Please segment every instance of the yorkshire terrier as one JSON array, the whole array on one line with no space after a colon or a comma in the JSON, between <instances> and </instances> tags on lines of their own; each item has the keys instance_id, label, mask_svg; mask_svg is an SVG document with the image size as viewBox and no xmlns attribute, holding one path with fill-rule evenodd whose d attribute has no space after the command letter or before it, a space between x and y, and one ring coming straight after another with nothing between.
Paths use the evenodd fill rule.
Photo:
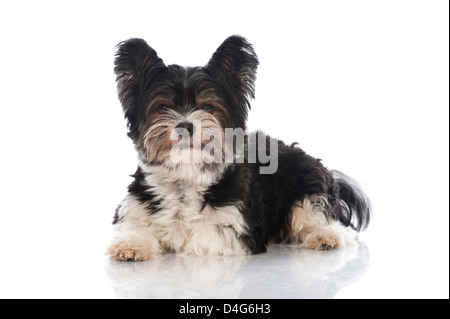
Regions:
<instances>
[{"instance_id":1,"label":"yorkshire terrier","mask_svg":"<svg viewBox=\"0 0 450 319\"><path fill-rule=\"evenodd\" d=\"M143 39L130 39L118 44L115 60L115 71L119 97L128 126L128 133L138 154L139 163L126 197L118 207L113 218L114 238L107 252L112 259L125 261L148 260L166 251L207 256L226 256L264 253L270 243L283 243L298 244L305 249L326 250L342 248L354 242L356 233L368 226L371 214L370 201L355 181L341 172L327 170L319 160L308 155L294 143L289 146L260 132L247 134L246 123L251 98L254 98L258 58L251 44L239 36L231 36L222 43L205 67L182 67L178 65L166 65Z\"/></svg>"}]
</instances>

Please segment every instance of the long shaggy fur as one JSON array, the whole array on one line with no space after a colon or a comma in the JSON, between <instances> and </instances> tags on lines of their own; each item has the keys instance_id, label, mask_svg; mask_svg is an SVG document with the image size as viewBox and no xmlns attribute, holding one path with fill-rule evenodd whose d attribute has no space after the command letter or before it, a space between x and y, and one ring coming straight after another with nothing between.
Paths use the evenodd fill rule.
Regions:
<instances>
[{"instance_id":1,"label":"long shaggy fur","mask_svg":"<svg viewBox=\"0 0 450 319\"><path fill-rule=\"evenodd\" d=\"M243 150L233 152L232 162L210 163L207 159L213 155L207 150L208 142L224 145L220 151L226 152L225 129L246 129L246 121L251 98L254 98L258 58L251 44L239 36L232 36L223 43L204 67L183 67L176 65L166 66L153 49L142 39L131 39L118 44L115 62L115 70L119 97L128 123L129 134L138 153L139 163L126 197L117 209L113 220L114 237L108 252L111 258L119 260L148 260L165 251L201 255L239 255L265 252L269 243L299 243L304 248L324 250L343 247L352 243L355 232L365 229L369 223L371 212L370 201L355 181L341 172L327 170L319 160L308 155L294 144L289 145L271 138L263 132L253 133L254 140L246 135ZM270 165L259 157L251 161L253 151L258 154L260 148L265 146L266 150L275 145L277 150L277 170L272 174L261 174L261 169ZM200 160L194 163L175 162L174 153L169 153L175 146L192 151ZM197 148L193 138L200 132L201 140ZM219 132L214 139L208 130ZM231 145L237 146L237 138L231 141ZM194 123L202 125L201 130ZM219 159L225 158L221 153Z\"/></svg>"}]
</instances>

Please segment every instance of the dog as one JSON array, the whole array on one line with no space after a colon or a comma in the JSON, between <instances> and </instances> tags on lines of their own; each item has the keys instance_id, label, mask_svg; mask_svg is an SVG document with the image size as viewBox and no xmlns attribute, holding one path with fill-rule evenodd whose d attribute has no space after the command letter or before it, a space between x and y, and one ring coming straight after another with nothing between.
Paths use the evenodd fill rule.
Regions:
<instances>
[{"instance_id":1,"label":"dog","mask_svg":"<svg viewBox=\"0 0 450 319\"><path fill-rule=\"evenodd\" d=\"M261 132L247 134L246 123L251 99L255 98L255 81L259 61L252 45L242 36L231 36L222 43L205 67L182 67L178 65L167 65L143 39L132 38L117 45L114 65L118 94L127 121L128 133L138 154L139 163L125 198L118 207L113 218L114 236L107 253L113 260L128 261L140 261L149 260L165 252L206 256L232 256L264 253L270 243L298 244L305 249L323 250L338 249L354 243L357 232L368 227L371 215L371 202L354 180L341 172L328 170L319 160L306 154L297 144L288 145Z\"/></svg>"}]
</instances>

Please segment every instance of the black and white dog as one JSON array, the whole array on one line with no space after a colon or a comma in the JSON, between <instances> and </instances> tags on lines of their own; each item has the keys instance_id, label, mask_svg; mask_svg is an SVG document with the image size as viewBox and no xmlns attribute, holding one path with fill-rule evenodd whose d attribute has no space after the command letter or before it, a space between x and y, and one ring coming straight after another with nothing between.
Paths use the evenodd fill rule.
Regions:
<instances>
[{"instance_id":1,"label":"black and white dog","mask_svg":"<svg viewBox=\"0 0 450 319\"><path fill-rule=\"evenodd\" d=\"M107 253L115 260L148 260L164 251L213 256L245 255L265 252L269 243L298 243L304 248L322 250L341 248L353 241L356 232L368 226L371 213L370 202L355 182L340 172L328 170L316 159L308 155L294 144L289 146L260 132L246 135L246 119L254 89L258 59L251 45L243 37L231 36L219 47L205 67L166 66L153 49L142 39L130 39L118 45L115 63L115 70L119 97L128 123L129 135L138 153L139 163L127 195L116 211L114 218L114 239Z\"/></svg>"}]
</instances>

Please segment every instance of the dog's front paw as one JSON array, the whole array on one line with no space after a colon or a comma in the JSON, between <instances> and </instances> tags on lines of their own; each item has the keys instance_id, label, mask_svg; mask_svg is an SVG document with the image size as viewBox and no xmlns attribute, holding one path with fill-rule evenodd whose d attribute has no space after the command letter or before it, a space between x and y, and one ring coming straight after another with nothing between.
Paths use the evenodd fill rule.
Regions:
<instances>
[{"instance_id":1,"label":"dog's front paw","mask_svg":"<svg viewBox=\"0 0 450 319\"><path fill-rule=\"evenodd\" d=\"M344 240L343 235L333 229L324 228L316 231L307 236L302 245L302 247L307 249L322 250L329 250L337 248L342 248L344 245Z\"/></svg>"},{"instance_id":2,"label":"dog's front paw","mask_svg":"<svg viewBox=\"0 0 450 319\"><path fill-rule=\"evenodd\" d=\"M120 242L114 243L108 249L107 253L112 259L120 261L143 261L150 260L153 256L152 250L146 247L126 242Z\"/></svg>"}]
</instances>

